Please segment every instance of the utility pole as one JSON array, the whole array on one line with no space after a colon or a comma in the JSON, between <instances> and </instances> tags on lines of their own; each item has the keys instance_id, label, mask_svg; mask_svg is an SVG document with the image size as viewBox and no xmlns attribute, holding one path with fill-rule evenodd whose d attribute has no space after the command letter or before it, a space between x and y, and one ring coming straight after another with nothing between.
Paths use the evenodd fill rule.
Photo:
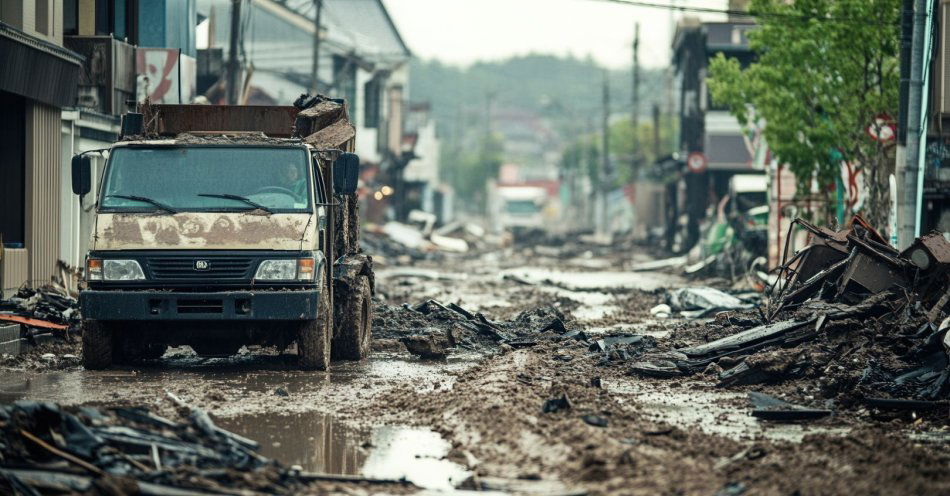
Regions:
<instances>
[{"instance_id":1,"label":"utility pole","mask_svg":"<svg viewBox=\"0 0 950 496\"><path fill-rule=\"evenodd\" d=\"M609 150L609 124L610 102L608 72L605 68L603 75L603 99L602 103L603 107L602 124L602 148L600 181L598 186L600 197L600 221L598 222L600 234L605 236L608 234L607 223L607 195L613 175L613 171L610 163Z\"/></svg>"},{"instance_id":2,"label":"utility pole","mask_svg":"<svg viewBox=\"0 0 950 496\"><path fill-rule=\"evenodd\" d=\"M660 104L654 103L652 108L653 126L653 153L654 161L658 160L661 152L660 127L661 124L660 119Z\"/></svg>"},{"instance_id":3,"label":"utility pole","mask_svg":"<svg viewBox=\"0 0 950 496\"><path fill-rule=\"evenodd\" d=\"M915 0L909 88L908 98L906 162L897 164L898 187L904 190L899 192L900 198L898 205L898 248L903 249L911 244L916 234L917 216L917 188L918 182L921 130L923 71L923 59L927 0Z\"/></svg>"},{"instance_id":4,"label":"utility pole","mask_svg":"<svg viewBox=\"0 0 950 496\"><path fill-rule=\"evenodd\" d=\"M485 108L485 132L486 142L493 132L493 115L494 101L497 93L493 90L491 90L486 93Z\"/></svg>"},{"instance_id":5,"label":"utility pole","mask_svg":"<svg viewBox=\"0 0 950 496\"><path fill-rule=\"evenodd\" d=\"M319 93L319 66L320 54L321 30L322 0L313 0L315 8L314 25L314 31L312 57L312 94L315 95Z\"/></svg>"},{"instance_id":6,"label":"utility pole","mask_svg":"<svg viewBox=\"0 0 950 496\"><path fill-rule=\"evenodd\" d=\"M632 107L631 122L633 134L633 142L632 167L635 171L639 163L638 159L642 156L640 152L639 133L639 126L638 122L639 114L639 100L640 72L638 52L639 44L639 23L636 23L633 45L632 82Z\"/></svg>"},{"instance_id":7,"label":"utility pole","mask_svg":"<svg viewBox=\"0 0 950 496\"><path fill-rule=\"evenodd\" d=\"M906 150L909 88L914 18L914 0L901 0L901 40L899 56L900 63L899 68L900 79L899 94L898 126L896 140L897 144L895 154L895 172L901 171L906 161ZM889 177L890 195L890 210L888 230L890 244L895 247L899 246L898 239L899 223L897 213L900 202L897 184L897 177L893 174Z\"/></svg>"},{"instance_id":8,"label":"utility pole","mask_svg":"<svg viewBox=\"0 0 950 496\"><path fill-rule=\"evenodd\" d=\"M240 65L238 59L238 53L239 40L241 35L240 30L241 6L242 0L232 0L231 5L231 16L229 45L228 74L226 93L227 97L227 103L230 105L237 105L239 94Z\"/></svg>"}]
</instances>

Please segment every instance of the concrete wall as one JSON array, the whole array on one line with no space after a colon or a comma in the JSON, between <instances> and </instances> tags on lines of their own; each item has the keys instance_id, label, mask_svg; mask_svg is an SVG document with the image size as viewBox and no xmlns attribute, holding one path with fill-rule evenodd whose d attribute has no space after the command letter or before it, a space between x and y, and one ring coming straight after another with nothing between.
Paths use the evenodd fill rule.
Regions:
<instances>
[{"instance_id":1,"label":"concrete wall","mask_svg":"<svg viewBox=\"0 0 950 496\"><path fill-rule=\"evenodd\" d=\"M427 181L433 188L439 181L440 143L436 135L436 127L434 121L430 120L424 125L417 129L418 137L415 148L415 153L419 158L412 160L404 171L404 179L411 181Z\"/></svg>"}]
</instances>

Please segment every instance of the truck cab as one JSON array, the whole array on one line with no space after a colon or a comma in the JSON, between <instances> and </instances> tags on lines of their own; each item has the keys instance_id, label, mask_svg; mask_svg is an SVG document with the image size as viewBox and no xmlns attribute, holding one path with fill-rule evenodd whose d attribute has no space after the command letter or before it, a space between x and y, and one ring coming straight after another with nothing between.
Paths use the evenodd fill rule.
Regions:
<instances>
[{"instance_id":1,"label":"truck cab","mask_svg":"<svg viewBox=\"0 0 950 496\"><path fill-rule=\"evenodd\" d=\"M189 345L201 356L232 356L244 345L259 344L283 349L295 342L300 368L326 370L331 358L360 359L369 351L372 280L371 259L345 242L359 237L345 230L358 229L358 223L347 222L347 213L355 214L358 157L339 148L318 147L303 137L274 137L258 131L204 132L193 122L187 132L170 137L147 131L111 146L98 189L95 223L85 266L85 286L79 297L83 320L83 362L87 369L99 369L140 359L160 357L169 346ZM81 195L90 190L87 156L74 157L74 192ZM166 122L178 109L166 108ZM225 106L211 111L230 112ZM232 107L232 115L245 111Z\"/></svg>"},{"instance_id":2,"label":"truck cab","mask_svg":"<svg viewBox=\"0 0 950 496\"><path fill-rule=\"evenodd\" d=\"M494 215L496 225L501 229L509 231L517 238L545 230L546 225L545 210L548 200L548 194L546 189L542 187L523 185L525 186L500 185L495 188Z\"/></svg>"}]
</instances>

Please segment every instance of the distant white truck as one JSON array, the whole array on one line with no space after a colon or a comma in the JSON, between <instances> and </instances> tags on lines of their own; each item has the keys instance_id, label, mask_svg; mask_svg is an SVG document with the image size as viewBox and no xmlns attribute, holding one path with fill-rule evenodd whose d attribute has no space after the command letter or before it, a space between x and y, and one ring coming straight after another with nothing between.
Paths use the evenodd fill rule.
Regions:
<instances>
[{"instance_id":1,"label":"distant white truck","mask_svg":"<svg viewBox=\"0 0 950 496\"><path fill-rule=\"evenodd\" d=\"M545 211L548 201L548 193L545 188L536 186L515 186L501 185L494 188L490 207L493 226L500 231L509 230L516 238L534 231L545 231Z\"/></svg>"}]
</instances>

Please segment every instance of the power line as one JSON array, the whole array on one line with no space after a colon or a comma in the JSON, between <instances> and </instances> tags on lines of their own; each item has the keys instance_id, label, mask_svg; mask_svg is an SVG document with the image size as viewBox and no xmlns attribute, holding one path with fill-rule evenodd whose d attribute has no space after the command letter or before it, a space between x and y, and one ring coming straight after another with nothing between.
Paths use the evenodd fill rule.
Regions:
<instances>
[{"instance_id":1,"label":"power line","mask_svg":"<svg viewBox=\"0 0 950 496\"><path fill-rule=\"evenodd\" d=\"M774 12L753 12L741 10L666 4L655 3L637 0L587 0L593 1L639 7L685 12L718 14L756 18L769 18L804 21L836 22L872 25L889 26L899 24L899 18L891 22L877 22L866 19L858 18L831 17L827 16L797 14Z\"/></svg>"}]
</instances>

